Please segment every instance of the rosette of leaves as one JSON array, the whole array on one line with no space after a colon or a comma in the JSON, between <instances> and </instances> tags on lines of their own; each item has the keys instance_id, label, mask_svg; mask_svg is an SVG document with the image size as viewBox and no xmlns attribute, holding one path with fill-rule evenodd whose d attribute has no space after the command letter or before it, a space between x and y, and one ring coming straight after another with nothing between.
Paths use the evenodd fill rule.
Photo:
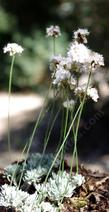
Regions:
<instances>
[{"instance_id":1,"label":"rosette of leaves","mask_svg":"<svg viewBox=\"0 0 109 212\"><path fill-rule=\"evenodd\" d=\"M6 184L1 187L0 198L0 206L11 207L16 207L14 208L21 210L19 211L24 211L23 208L24 207L25 207L28 202L29 206L28 204L29 207L31 203L29 197L30 199L30 195L26 192L19 190L14 186L11 186ZM32 196L32 197L33 198L35 195ZM35 198L34 199L35 201Z\"/></svg>"},{"instance_id":2,"label":"rosette of leaves","mask_svg":"<svg viewBox=\"0 0 109 212\"><path fill-rule=\"evenodd\" d=\"M55 201L61 202L62 201L64 197L71 197L73 194L75 189L83 183L85 182L85 180L83 176L79 175L72 176L65 171L60 171L56 174L57 173L52 173L52 177L51 178L50 177L47 185L48 189L48 195L50 200Z\"/></svg>"},{"instance_id":3,"label":"rosette of leaves","mask_svg":"<svg viewBox=\"0 0 109 212\"><path fill-rule=\"evenodd\" d=\"M39 166L35 169L27 170L24 175L24 176L23 180L28 182L29 184L33 183L33 184L41 182L45 177L47 173L48 170L47 169L40 166Z\"/></svg>"},{"instance_id":4,"label":"rosette of leaves","mask_svg":"<svg viewBox=\"0 0 109 212\"><path fill-rule=\"evenodd\" d=\"M53 162L54 158L53 154L46 154L42 156L40 153L35 153L37 154L31 154L27 160L27 162L26 169L28 170L35 169L40 166L43 168L47 169L48 171L51 166ZM54 165L54 168L58 168L60 163L61 162L57 159Z\"/></svg>"},{"instance_id":5,"label":"rosette of leaves","mask_svg":"<svg viewBox=\"0 0 109 212\"><path fill-rule=\"evenodd\" d=\"M11 186L6 184L1 187L0 198L0 206L7 207L5 208L10 208L10 212L12 208L15 208L16 211L27 212L31 212L29 211L36 212L56 212L58 211L54 204L49 203L51 202L47 202L45 201L46 195L46 187L39 185L38 184L37 189L35 193L31 195L26 192L22 191L23 190L18 190L17 187L13 186Z\"/></svg>"},{"instance_id":6,"label":"rosette of leaves","mask_svg":"<svg viewBox=\"0 0 109 212\"><path fill-rule=\"evenodd\" d=\"M40 182L42 178L43 180L48 171L51 166L54 159L54 158L53 154L47 154L43 156L39 153L34 153L36 154L31 154L28 158L26 162L19 163L15 163L10 165L5 168L5 175L6 175L8 180L11 181L13 177L13 182L15 185L18 184L19 180L21 176L22 171L23 171L23 175L22 176L26 181L31 182ZM57 160L54 165L54 167L56 170L59 166L59 160Z\"/></svg>"},{"instance_id":7,"label":"rosette of leaves","mask_svg":"<svg viewBox=\"0 0 109 212\"><path fill-rule=\"evenodd\" d=\"M40 203L46 199L48 195L47 191L48 187L47 189L47 184L43 183L44 184L35 184L35 188L38 195L39 201Z\"/></svg>"},{"instance_id":8,"label":"rosette of leaves","mask_svg":"<svg viewBox=\"0 0 109 212\"><path fill-rule=\"evenodd\" d=\"M18 163L20 164L16 163L8 165L5 169L5 174L8 180L11 181L13 177L13 183L16 185L19 181L19 179L23 169L23 161L22 163Z\"/></svg>"}]
</instances>

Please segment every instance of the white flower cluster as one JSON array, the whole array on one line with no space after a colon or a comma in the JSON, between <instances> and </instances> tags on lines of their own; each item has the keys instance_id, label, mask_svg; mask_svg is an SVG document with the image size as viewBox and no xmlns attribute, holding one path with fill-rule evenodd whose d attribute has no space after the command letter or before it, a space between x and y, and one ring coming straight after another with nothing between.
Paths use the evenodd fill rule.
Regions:
<instances>
[{"instance_id":1,"label":"white flower cluster","mask_svg":"<svg viewBox=\"0 0 109 212\"><path fill-rule=\"evenodd\" d=\"M75 40L79 43L87 43L87 38L85 37L89 35L89 31L86 29L78 29L78 30L74 32L74 40Z\"/></svg>"},{"instance_id":2,"label":"white flower cluster","mask_svg":"<svg viewBox=\"0 0 109 212\"><path fill-rule=\"evenodd\" d=\"M59 69L58 68L55 74L55 78L53 82L54 85L58 85L56 84L60 85L62 81L63 82L68 82L70 80L71 76L70 72L66 70L63 68Z\"/></svg>"},{"instance_id":3,"label":"white flower cluster","mask_svg":"<svg viewBox=\"0 0 109 212\"><path fill-rule=\"evenodd\" d=\"M78 29L78 30L74 32L74 38L67 52L67 53L66 57L62 57L61 55L55 55L55 56L51 58L50 67L51 72L52 70L52 82L54 86L58 88L67 90L70 101L69 104L71 108L71 100L75 100L75 98L84 96L85 90L84 86L78 86L80 83L80 79L83 74L87 74L87 76L90 72L94 73L92 72L96 70L101 66L104 66L104 60L102 55L89 49L85 44L87 43L87 37L89 33L87 29ZM87 96L91 98L95 103L98 99L98 93L96 89L91 85L89 83L89 87L87 90ZM88 85L87 84L88 81L84 81L84 84ZM66 108L67 103L63 103L63 104Z\"/></svg>"},{"instance_id":4,"label":"white flower cluster","mask_svg":"<svg viewBox=\"0 0 109 212\"><path fill-rule=\"evenodd\" d=\"M87 90L87 94L86 91L86 86L82 85L84 86L79 86L75 88L75 94L79 96L80 98L84 98L83 97L85 94L86 92L87 97L91 98L93 101L97 102L99 98L98 92L96 88L88 87Z\"/></svg>"},{"instance_id":5,"label":"white flower cluster","mask_svg":"<svg viewBox=\"0 0 109 212\"><path fill-rule=\"evenodd\" d=\"M75 101L73 100L67 100L63 102L63 106L68 109L71 110L75 104Z\"/></svg>"},{"instance_id":6,"label":"white flower cluster","mask_svg":"<svg viewBox=\"0 0 109 212\"><path fill-rule=\"evenodd\" d=\"M63 84L70 86L71 89L74 88L75 84L76 86L76 81L74 77L71 73L70 70L71 70L71 66L72 66L70 58L67 58L59 56L58 58L58 56L54 56L54 59L52 56L51 64L50 68L53 72L52 76L53 80L53 84L56 85L61 86Z\"/></svg>"},{"instance_id":7,"label":"white flower cluster","mask_svg":"<svg viewBox=\"0 0 109 212\"><path fill-rule=\"evenodd\" d=\"M56 37L61 36L60 27L56 25L56 26L51 25L50 27L46 28L46 33L48 37Z\"/></svg>"},{"instance_id":8,"label":"white flower cluster","mask_svg":"<svg viewBox=\"0 0 109 212\"><path fill-rule=\"evenodd\" d=\"M97 102L99 98L98 92L97 89L93 88L88 88L87 92L87 96L88 96L93 99L93 101Z\"/></svg>"},{"instance_id":9,"label":"white flower cluster","mask_svg":"<svg viewBox=\"0 0 109 212\"><path fill-rule=\"evenodd\" d=\"M8 52L10 56L14 56L16 54L22 54L22 53L24 50L21 46L16 43L9 43L3 48L3 52L6 53Z\"/></svg>"}]
</instances>

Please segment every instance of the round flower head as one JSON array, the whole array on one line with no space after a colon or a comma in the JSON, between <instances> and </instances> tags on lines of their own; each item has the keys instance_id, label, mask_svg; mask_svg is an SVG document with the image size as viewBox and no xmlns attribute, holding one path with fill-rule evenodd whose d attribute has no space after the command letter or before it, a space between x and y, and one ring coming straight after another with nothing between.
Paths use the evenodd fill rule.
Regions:
<instances>
[{"instance_id":1,"label":"round flower head","mask_svg":"<svg viewBox=\"0 0 109 212\"><path fill-rule=\"evenodd\" d=\"M46 32L48 37L56 37L61 36L60 27L56 25L56 26L51 25L50 27L46 28Z\"/></svg>"},{"instance_id":2,"label":"round flower head","mask_svg":"<svg viewBox=\"0 0 109 212\"><path fill-rule=\"evenodd\" d=\"M103 66L104 66L104 60L103 56L98 53L91 50L87 48L87 46L82 43L77 43L79 42L76 41L72 42L70 47L67 53L67 57L69 57L71 61L73 61L76 66L79 67L75 69L80 70L83 72L83 71L85 72L91 68L92 70L96 70L98 67Z\"/></svg>"},{"instance_id":3,"label":"round flower head","mask_svg":"<svg viewBox=\"0 0 109 212\"><path fill-rule=\"evenodd\" d=\"M16 54L21 54L22 53L24 49L19 45L16 43L8 43L7 46L6 45L3 49L4 54L5 53L9 52L10 57L11 56L14 56Z\"/></svg>"},{"instance_id":4,"label":"round flower head","mask_svg":"<svg viewBox=\"0 0 109 212\"><path fill-rule=\"evenodd\" d=\"M50 69L51 71L55 71L55 70L57 66L61 61L62 60L62 56L60 55L54 55L51 57L50 64Z\"/></svg>"},{"instance_id":5,"label":"round flower head","mask_svg":"<svg viewBox=\"0 0 109 212\"><path fill-rule=\"evenodd\" d=\"M86 29L78 29L78 30L74 32L74 40L75 40L79 43L87 43L87 38L85 37L89 35L89 31Z\"/></svg>"},{"instance_id":6,"label":"round flower head","mask_svg":"<svg viewBox=\"0 0 109 212\"><path fill-rule=\"evenodd\" d=\"M97 102L99 98L98 91L94 88L88 88L87 93L87 95L91 98L92 98L93 101Z\"/></svg>"},{"instance_id":7,"label":"round flower head","mask_svg":"<svg viewBox=\"0 0 109 212\"><path fill-rule=\"evenodd\" d=\"M63 102L63 106L66 108L70 110L73 109L75 102L75 101L71 99L72 100L67 100Z\"/></svg>"},{"instance_id":8,"label":"round flower head","mask_svg":"<svg viewBox=\"0 0 109 212\"><path fill-rule=\"evenodd\" d=\"M97 102L99 98L98 91L97 92L96 88L89 87L87 90L87 97L91 98L93 101ZM75 94L82 98L84 97L86 90L86 85L82 85L84 86L78 86L75 90Z\"/></svg>"},{"instance_id":9,"label":"round flower head","mask_svg":"<svg viewBox=\"0 0 109 212\"><path fill-rule=\"evenodd\" d=\"M98 53L94 52L92 52L92 57L91 55L92 60L91 58L92 62L91 60L91 66L92 70L94 70L98 67L100 66L104 66L104 59L102 55Z\"/></svg>"},{"instance_id":10,"label":"round flower head","mask_svg":"<svg viewBox=\"0 0 109 212\"><path fill-rule=\"evenodd\" d=\"M90 59L90 54L91 50L88 49L85 45L81 43L79 45L79 43L75 41L76 42L71 43L71 45L67 53L67 55L73 62L85 64L83 63L90 63L91 57Z\"/></svg>"},{"instance_id":11,"label":"round flower head","mask_svg":"<svg viewBox=\"0 0 109 212\"><path fill-rule=\"evenodd\" d=\"M68 82L71 77L71 75L69 71L64 69L65 68L60 68L62 69L57 69L57 71L55 73L54 77L53 84L56 85L60 86L61 83L65 82L69 83Z\"/></svg>"}]
</instances>

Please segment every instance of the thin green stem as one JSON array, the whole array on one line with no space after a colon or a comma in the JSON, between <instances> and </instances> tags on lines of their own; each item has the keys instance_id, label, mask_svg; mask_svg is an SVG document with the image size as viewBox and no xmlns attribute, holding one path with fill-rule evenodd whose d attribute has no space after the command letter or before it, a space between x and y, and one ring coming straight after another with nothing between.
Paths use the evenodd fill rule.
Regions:
<instances>
[{"instance_id":1,"label":"thin green stem","mask_svg":"<svg viewBox=\"0 0 109 212\"><path fill-rule=\"evenodd\" d=\"M55 56L56 52L56 39L54 35L53 37L53 53Z\"/></svg>"},{"instance_id":2,"label":"thin green stem","mask_svg":"<svg viewBox=\"0 0 109 212\"><path fill-rule=\"evenodd\" d=\"M46 177L45 182L46 182L53 167L60 153L64 146L67 139L69 135L73 125L78 114L81 107L81 103L77 111L76 112L76 113L73 120L72 121L72 122L65 137L62 144L61 144L60 148L57 153L50 168Z\"/></svg>"},{"instance_id":3,"label":"thin green stem","mask_svg":"<svg viewBox=\"0 0 109 212\"><path fill-rule=\"evenodd\" d=\"M16 174L16 173L18 166L19 162L20 162L25 151L27 147L27 143L24 147L20 157L18 161L17 160L16 168L11 178L11 182L10 185L12 186L13 181Z\"/></svg>"},{"instance_id":4,"label":"thin green stem","mask_svg":"<svg viewBox=\"0 0 109 212\"><path fill-rule=\"evenodd\" d=\"M68 122L68 117L69 111L67 107L66 111L65 124L64 130L64 134L63 139L65 138L67 130ZM62 150L62 156L61 160L62 166L62 171L64 171L64 160L65 148L65 144Z\"/></svg>"},{"instance_id":5,"label":"thin green stem","mask_svg":"<svg viewBox=\"0 0 109 212\"><path fill-rule=\"evenodd\" d=\"M10 105L11 91L12 83L13 69L15 57L14 55L12 58L10 70L9 78L8 93L8 147L10 162L11 160L11 145L10 130Z\"/></svg>"},{"instance_id":6,"label":"thin green stem","mask_svg":"<svg viewBox=\"0 0 109 212\"><path fill-rule=\"evenodd\" d=\"M51 111L50 112L50 116L48 117L50 117L48 122L48 126L45 134L44 142L44 146L41 160L42 161L43 156L45 153L47 145L51 131L50 133L49 130L50 128L52 130L50 127L53 115L54 108L55 104L54 100L53 102L53 105ZM54 95L55 97L55 94Z\"/></svg>"},{"instance_id":7,"label":"thin green stem","mask_svg":"<svg viewBox=\"0 0 109 212\"><path fill-rule=\"evenodd\" d=\"M45 153L46 149L50 136L52 130L56 120L59 114L60 111L60 107L59 109L55 116L53 120L50 128L47 136L45 141L44 150L43 148L42 159Z\"/></svg>"},{"instance_id":8,"label":"thin green stem","mask_svg":"<svg viewBox=\"0 0 109 212\"><path fill-rule=\"evenodd\" d=\"M63 136L64 122L64 108L62 108L62 116L61 123L60 136L58 145L56 149L56 153L57 152L61 144L61 143Z\"/></svg>"},{"instance_id":9,"label":"thin green stem","mask_svg":"<svg viewBox=\"0 0 109 212\"><path fill-rule=\"evenodd\" d=\"M72 157L70 169L70 176L72 174L73 164L75 153L74 148L73 150ZM75 130L73 125L72 129L74 141L74 145L75 143ZM76 150L77 152L77 149Z\"/></svg>"},{"instance_id":10,"label":"thin green stem","mask_svg":"<svg viewBox=\"0 0 109 212\"><path fill-rule=\"evenodd\" d=\"M40 122L43 111L48 98L49 92L51 88L52 84L50 84L50 86L44 101L44 104L39 114L38 118L35 123L33 130L28 143L29 143L28 146L26 154L24 163L22 173L20 178L18 187L20 187L20 185L23 175L26 162L26 161L28 157L29 152L34 138L34 136L36 132L38 125L39 127L39 122Z\"/></svg>"},{"instance_id":11,"label":"thin green stem","mask_svg":"<svg viewBox=\"0 0 109 212\"><path fill-rule=\"evenodd\" d=\"M90 82L91 74L91 70L90 70L88 78L88 82L87 83L85 92L82 103L81 102L81 107L80 111L78 115L76 129L74 139L75 143L74 148L74 154L78 154L76 153L77 149L77 143L78 133L80 121L81 117L85 102L87 94L87 90ZM78 160L76 160L76 172L78 175ZM77 158L77 155L76 156Z\"/></svg>"}]
</instances>

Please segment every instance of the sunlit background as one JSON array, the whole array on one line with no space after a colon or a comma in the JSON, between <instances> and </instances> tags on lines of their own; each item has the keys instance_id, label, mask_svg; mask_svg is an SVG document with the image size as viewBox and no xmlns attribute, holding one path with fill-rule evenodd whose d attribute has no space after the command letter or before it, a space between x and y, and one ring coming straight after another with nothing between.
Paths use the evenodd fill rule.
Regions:
<instances>
[{"instance_id":1,"label":"sunlit background","mask_svg":"<svg viewBox=\"0 0 109 212\"><path fill-rule=\"evenodd\" d=\"M85 108L84 117L81 123L81 127L82 137L80 134L79 144L80 160L85 161L88 165L93 164L94 168L105 169L109 170L109 135L108 131L109 129L108 125L109 119L109 73L108 69L109 63L109 1L107 0L47 0L43 1L39 0L10 0L0 0L0 79L0 153L1 167L8 164L7 145L7 97L9 75L10 59L9 55L4 55L2 50L5 45L10 42L15 42L23 46L24 52L21 56L17 57L15 61L14 71L12 83L12 96L11 109L12 145L13 159L15 160L20 153L23 146L30 134L34 125L35 117L37 117L43 102L43 98L50 82L50 75L49 64L50 56L53 54L52 49L52 41L46 37L46 27L52 24L60 26L62 34L62 36L57 39L56 46L56 53L59 54L65 55L67 49L72 38L73 31L79 28L87 28L91 32L89 38L88 46L95 51L96 51L103 55L105 59L105 68L95 75L95 83L99 90L100 100L96 105L92 103ZM33 149L37 151L40 150L39 145L42 141L41 133L45 130L47 117L44 122L43 122L33 145ZM58 129L58 121L57 123L51 137L51 141L55 146L56 141L53 140ZM84 127L88 124L90 126L88 130L84 131ZM95 118L96 114L98 114L100 118ZM51 143L50 145L49 152L52 145Z\"/></svg>"}]
</instances>

